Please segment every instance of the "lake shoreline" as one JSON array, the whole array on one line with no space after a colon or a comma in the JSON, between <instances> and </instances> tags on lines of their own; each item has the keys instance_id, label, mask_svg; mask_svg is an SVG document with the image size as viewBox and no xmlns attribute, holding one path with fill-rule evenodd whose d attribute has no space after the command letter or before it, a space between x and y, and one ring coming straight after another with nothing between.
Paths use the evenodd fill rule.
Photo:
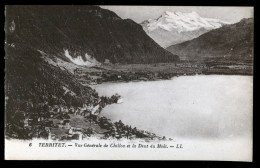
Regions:
<instances>
[{"instance_id":1,"label":"lake shoreline","mask_svg":"<svg viewBox=\"0 0 260 168\"><path fill-rule=\"evenodd\" d=\"M144 82L161 81L167 81L178 77L189 76L200 76L207 75L205 76L215 75L232 76L252 76L252 77L255 75L251 74L221 74L213 73L210 73L206 74L196 74L182 75L174 76L168 79L149 79L145 80L141 79L129 80L130 81L121 80L105 81L101 83L91 84L89 84L90 88L92 86L96 86L104 84L113 83L123 83L140 82Z\"/></svg>"},{"instance_id":2,"label":"lake shoreline","mask_svg":"<svg viewBox=\"0 0 260 168\"><path fill-rule=\"evenodd\" d=\"M114 117L115 121L120 119L125 123L125 122L124 117L119 117L123 115L129 116L126 118L130 117L127 111L131 111L132 114L136 108L141 109L136 107L137 106L130 103L133 102L138 102L139 105L143 104L147 104L146 102L142 103L139 101L150 99L147 97L143 97L141 93L138 93L144 91L142 90L151 85L148 83L153 81L144 81L140 80L138 81L132 81L126 82L122 81L106 82L103 83L104 85L103 90L101 84L99 84L92 87L102 96L104 95L108 96L112 93L118 93L119 95L123 96L124 100L127 100L122 104L118 105L114 104L113 107L105 107L100 114L112 120L111 115ZM243 78L246 76L244 75L229 75L233 77L230 78L226 76L228 75L216 75L219 76L224 77L224 79L219 78L216 78L220 80L218 84L215 85L220 86L221 86L223 82L223 86L224 86L229 83L226 79L230 79L233 84L237 83L234 81L241 81L237 79ZM159 85L155 88L161 89L165 88L166 89L169 84L172 83L171 80L155 80L158 81L152 85ZM190 80L190 82L195 81L193 79L197 79L196 76L190 76L186 75L188 76L178 76L181 77L188 77L188 78L183 78L173 82L177 84L173 84L175 85L179 85L180 84L179 80L189 80L189 76L190 77L194 77ZM203 79L203 80L207 79L207 76L210 77L208 80L210 80L215 77L212 75L197 75L198 77ZM187 103L194 100L196 101L200 101L200 99L196 99L197 95L194 99L188 100L184 99L179 101L187 101ZM150 97L154 95L152 92L153 92L157 93L157 91L151 91L147 90L146 93L149 93ZM124 95L127 94L123 90L127 90L127 93L131 93L132 97L126 96ZM176 98L172 98L168 100L171 100L178 99L178 94L173 96ZM179 108L183 109L185 113L187 107L180 106ZM140 127L137 125L133 125L140 129L145 130L144 127ZM135 87L137 87L140 86L138 90L134 90L130 88ZM144 109L146 109L142 112L153 110L153 108ZM164 103L162 104L169 102L166 100L158 102L162 102L158 104ZM167 137L173 137L167 135L163 133L157 135L164 135ZM251 80L252 75L245 75L251 78L247 78ZM174 107L179 105L173 102L171 103L175 106ZM210 107L208 108L213 108L208 104L203 104ZM241 80L247 83L251 81L243 80ZM162 98L162 95L158 95L154 97L160 97ZM152 106L153 107L154 102L149 102ZM111 110L112 114L108 116L108 112L110 113ZM202 105L202 107L201 111L205 111ZM162 92L164 90L157 90L159 91L158 92ZM185 89L185 95L187 90L185 86ZM205 99L213 99L209 97ZM155 133L157 132L152 131L148 129L150 131ZM163 82L166 81L170 81L166 83ZM185 84L186 83L181 82L181 84ZM128 85L129 83L133 83L133 86L132 84ZM186 104L185 106L189 106L190 105ZM168 111L167 108L166 110L162 110L164 111ZM178 79L173 77L172 79ZM124 92L122 95L120 92ZM141 94L141 98L139 95L137 94ZM120 113L117 113L119 109ZM129 124L129 120L127 123L125 124ZM199 89L194 89L195 90L199 91L197 90ZM209 89L212 90L216 90L214 89ZM113 90L117 90L115 91L113 92ZM131 107L135 107L134 109ZM191 109L193 108L189 108L187 109ZM187 84L190 85L188 82ZM205 106L204 108L207 109ZM211 85L210 82L209 85ZM233 92L236 93L238 92ZM167 107L169 106L164 106Z\"/></svg>"},{"instance_id":3,"label":"lake shoreline","mask_svg":"<svg viewBox=\"0 0 260 168\"><path fill-rule=\"evenodd\" d=\"M145 64L117 64L105 65L105 64L100 67L93 67L89 68L83 67L77 69L74 74L79 80L82 84L87 85L94 85L103 83L108 82L121 81L119 82L138 81L153 81L169 79L173 77L180 76L207 75L253 75L253 63L225 62L209 62L207 63L181 62L179 63L167 63Z\"/></svg>"}]
</instances>

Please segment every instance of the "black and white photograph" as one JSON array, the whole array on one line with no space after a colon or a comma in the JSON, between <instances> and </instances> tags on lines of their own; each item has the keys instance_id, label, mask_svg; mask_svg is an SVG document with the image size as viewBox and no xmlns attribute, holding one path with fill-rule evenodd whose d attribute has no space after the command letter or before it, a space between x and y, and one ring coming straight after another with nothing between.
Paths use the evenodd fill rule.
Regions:
<instances>
[{"instance_id":1,"label":"black and white photograph","mask_svg":"<svg viewBox=\"0 0 260 168\"><path fill-rule=\"evenodd\" d=\"M5 81L4 85L5 97L5 160L200 160L252 162L253 148L253 100L254 52L254 7L246 6L186 6L74 5L5 5L5 36L4 46L5 54Z\"/></svg>"}]
</instances>

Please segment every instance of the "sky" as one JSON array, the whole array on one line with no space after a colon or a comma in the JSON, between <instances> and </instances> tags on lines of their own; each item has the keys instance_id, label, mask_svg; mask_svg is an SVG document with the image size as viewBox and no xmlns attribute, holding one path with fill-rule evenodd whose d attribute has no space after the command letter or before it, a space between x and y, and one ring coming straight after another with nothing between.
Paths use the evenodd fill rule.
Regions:
<instances>
[{"instance_id":1,"label":"sky","mask_svg":"<svg viewBox=\"0 0 260 168\"><path fill-rule=\"evenodd\" d=\"M168 11L174 12L175 11L185 12L190 12L194 11L198 13L201 17L212 18L220 19L231 23L235 23L240 21L240 19L253 17L253 7L208 7L196 6L198 7L190 6L102 6L102 5L99 7L103 8L108 9L115 12L117 15L124 19L128 18L133 20L138 23L140 23L145 20L150 19L155 19L159 17L163 12Z\"/></svg>"}]
</instances>

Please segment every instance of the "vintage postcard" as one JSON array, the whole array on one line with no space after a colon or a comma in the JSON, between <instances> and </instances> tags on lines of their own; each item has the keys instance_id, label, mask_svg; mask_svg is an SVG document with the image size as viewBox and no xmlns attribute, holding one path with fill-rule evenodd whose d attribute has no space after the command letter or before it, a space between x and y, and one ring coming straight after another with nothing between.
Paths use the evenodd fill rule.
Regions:
<instances>
[{"instance_id":1,"label":"vintage postcard","mask_svg":"<svg viewBox=\"0 0 260 168\"><path fill-rule=\"evenodd\" d=\"M5 10L5 151L5 160L203 160L251 162L253 149L253 85L254 7L178 6L149 6L55 5L39 6L21 5L6 5Z\"/></svg>"}]
</instances>

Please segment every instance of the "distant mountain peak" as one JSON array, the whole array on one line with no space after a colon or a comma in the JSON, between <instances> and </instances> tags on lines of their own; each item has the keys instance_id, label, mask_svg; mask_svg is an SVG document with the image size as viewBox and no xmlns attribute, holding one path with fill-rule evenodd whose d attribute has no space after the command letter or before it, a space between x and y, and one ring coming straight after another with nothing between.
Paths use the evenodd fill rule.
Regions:
<instances>
[{"instance_id":1,"label":"distant mountain peak","mask_svg":"<svg viewBox=\"0 0 260 168\"><path fill-rule=\"evenodd\" d=\"M159 44L163 47L167 47L167 46L183 42L197 37L202 34L214 29L222 27L222 26L230 23L218 19L212 18L205 18L200 16L197 12L193 11L187 13L178 11L166 11L156 19L149 19L142 22L141 24L148 35L152 38Z\"/></svg>"},{"instance_id":2,"label":"distant mountain peak","mask_svg":"<svg viewBox=\"0 0 260 168\"><path fill-rule=\"evenodd\" d=\"M150 31L152 31L156 29L163 29L167 31L171 31L176 30L179 32L188 31L192 31L197 30L202 28L209 29L213 29L221 27L222 25L229 24L228 22L222 21L218 19L208 18L204 18L200 16L197 12L193 11L189 13L186 13L178 11L170 12L172 11L165 11L160 17L155 20L156 19L149 19L148 22L147 21L142 23L148 23L146 28Z\"/></svg>"},{"instance_id":3,"label":"distant mountain peak","mask_svg":"<svg viewBox=\"0 0 260 168\"><path fill-rule=\"evenodd\" d=\"M178 11L170 12L172 11L165 11L161 16L171 17L174 16L176 17L177 15L177 17L180 16L186 15L189 16L200 17L198 13L194 11L193 11L189 13L185 13Z\"/></svg>"}]
</instances>

